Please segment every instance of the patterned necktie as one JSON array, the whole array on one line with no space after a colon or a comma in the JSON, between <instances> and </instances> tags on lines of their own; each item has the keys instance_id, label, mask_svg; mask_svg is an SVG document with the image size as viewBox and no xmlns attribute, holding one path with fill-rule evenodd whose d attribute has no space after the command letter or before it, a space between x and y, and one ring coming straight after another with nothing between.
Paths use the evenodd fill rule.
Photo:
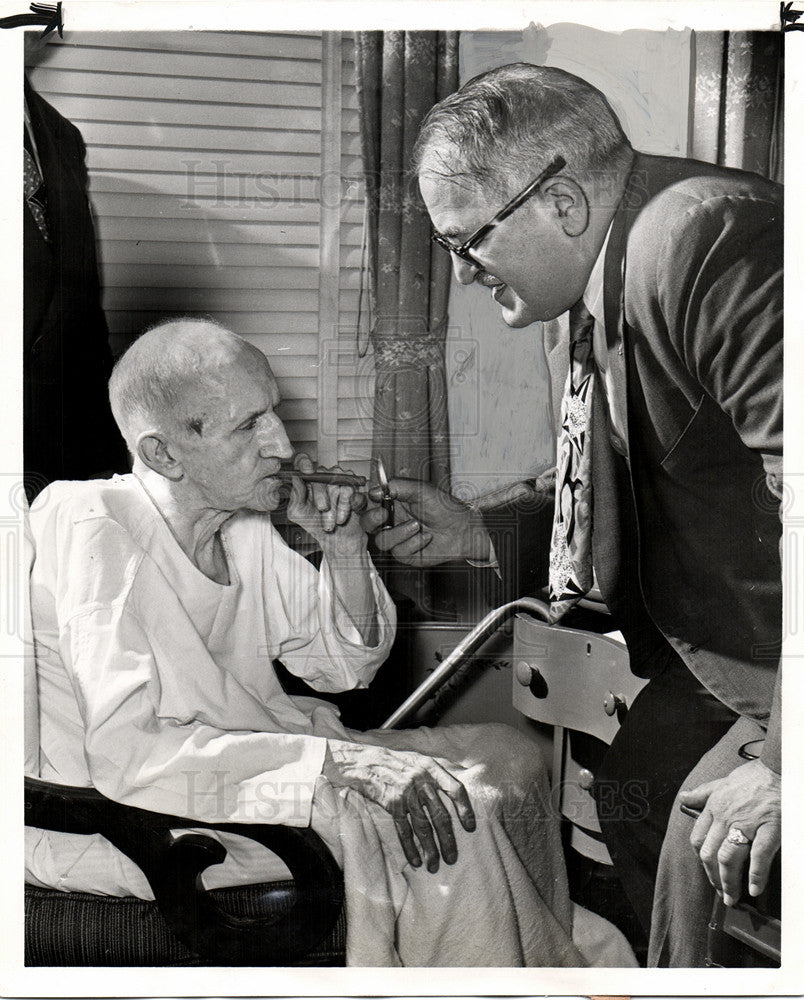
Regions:
<instances>
[{"instance_id":1,"label":"patterned necktie","mask_svg":"<svg viewBox=\"0 0 804 1000\"><path fill-rule=\"evenodd\" d=\"M557 459L555 508L550 557L550 621L557 621L587 593L593 583L591 541L592 512L591 469L591 411L594 386L594 359L592 339L594 320L581 300L570 311L569 370L561 405L561 424L557 437Z\"/></svg>"},{"instance_id":2,"label":"patterned necktie","mask_svg":"<svg viewBox=\"0 0 804 1000\"><path fill-rule=\"evenodd\" d=\"M32 150L28 129L24 128L24 195L29 208L45 242L50 243L50 236L47 221L47 204L43 178Z\"/></svg>"}]
</instances>

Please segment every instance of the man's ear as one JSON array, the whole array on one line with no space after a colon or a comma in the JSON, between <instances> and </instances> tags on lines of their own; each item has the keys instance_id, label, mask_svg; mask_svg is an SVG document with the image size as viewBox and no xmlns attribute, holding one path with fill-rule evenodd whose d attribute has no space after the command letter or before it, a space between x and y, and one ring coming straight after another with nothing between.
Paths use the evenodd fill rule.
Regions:
<instances>
[{"instance_id":1,"label":"man's ear","mask_svg":"<svg viewBox=\"0 0 804 1000\"><path fill-rule=\"evenodd\" d=\"M563 175L559 175L549 179L543 189L543 197L552 203L552 209L558 222L567 236L578 237L585 232L589 224L589 204L584 190L573 180Z\"/></svg>"},{"instance_id":2,"label":"man's ear","mask_svg":"<svg viewBox=\"0 0 804 1000\"><path fill-rule=\"evenodd\" d=\"M184 472L180 462L172 455L169 443L160 433L153 431L141 433L137 441L137 454L141 461L154 471L172 481L178 481L183 478Z\"/></svg>"}]
</instances>

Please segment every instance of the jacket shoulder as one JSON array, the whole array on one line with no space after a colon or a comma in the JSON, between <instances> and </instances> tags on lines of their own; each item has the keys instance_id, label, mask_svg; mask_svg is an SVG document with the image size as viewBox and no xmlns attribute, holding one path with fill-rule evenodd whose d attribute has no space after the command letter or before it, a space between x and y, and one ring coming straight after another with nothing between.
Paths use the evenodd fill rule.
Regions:
<instances>
[{"instance_id":1,"label":"jacket shoulder","mask_svg":"<svg viewBox=\"0 0 804 1000\"><path fill-rule=\"evenodd\" d=\"M671 161L671 168L667 164L668 158L648 158L660 161L658 165L643 167L643 175L637 177L637 195L628 206L633 215L627 239L628 261L652 272L670 266L676 268L695 259L711 245L725 241L740 243L740 253L749 254L754 240L777 242L781 254L783 211L783 187L753 173L722 168L692 160Z\"/></svg>"},{"instance_id":2,"label":"jacket shoulder","mask_svg":"<svg viewBox=\"0 0 804 1000\"><path fill-rule=\"evenodd\" d=\"M651 157L638 162L632 177L631 197L627 209L633 213L633 224L630 231L630 239L646 238L650 233L659 237L685 216L698 214L758 214L781 225L783 198L783 189L781 185L750 172L719 167L701 161Z\"/></svg>"}]
</instances>

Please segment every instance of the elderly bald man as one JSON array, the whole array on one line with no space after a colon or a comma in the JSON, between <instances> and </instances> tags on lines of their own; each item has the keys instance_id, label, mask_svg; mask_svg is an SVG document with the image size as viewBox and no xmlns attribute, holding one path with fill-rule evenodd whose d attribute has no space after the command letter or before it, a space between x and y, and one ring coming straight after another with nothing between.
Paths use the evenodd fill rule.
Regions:
<instances>
[{"instance_id":1,"label":"elderly bald man","mask_svg":"<svg viewBox=\"0 0 804 1000\"><path fill-rule=\"evenodd\" d=\"M161 325L140 337L118 363L109 385L113 411L133 456L133 473L107 481L54 483L29 513L36 554L30 580L41 717L41 777L96 788L115 800L153 810L206 820L312 825L329 846L345 873L348 927L347 960L350 965L586 965L572 941L572 913L555 819L550 814L543 766L529 741L503 726L364 733L346 730L329 702L285 694L272 666L275 658L319 692L366 686L390 649L395 623L393 606L370 561L349 488L306 486L295 477L287 515L316 538L324 554L320 571L284 544L268 516L280 503L279 463L294 454L276 410L280 397L269 364L262 352L210 321L182 320ZM103 839L31 831L27 847L28 879L59 888L151 897L141 871ZM203 876L207 886L266 881L286 874L280 861L251 840L226 838L227 860ZM309 458L299 455L296 467L310 469Z\"/></svg>"}]
</instances>

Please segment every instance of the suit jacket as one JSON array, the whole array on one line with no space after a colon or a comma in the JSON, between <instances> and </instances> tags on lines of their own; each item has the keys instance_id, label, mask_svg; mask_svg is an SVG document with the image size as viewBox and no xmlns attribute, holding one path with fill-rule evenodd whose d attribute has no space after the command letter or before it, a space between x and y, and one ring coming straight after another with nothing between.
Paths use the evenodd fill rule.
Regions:
<instances>
[{"instance_id":1,"label":"suit jacket","mask_svg":"<svg viewBox=\"0 0 804 1000\"><path fill-rule=\"evenodd\" d=\"M88 200L84 143L80 131L33 91L26 79L25 93L44 182L50 243L46 243L29 210L24 206L24 336L23 340L24 460L28 492L35 495L49 480L85 478L107 469L122 471L126 466L124 445L114 423L107 396L107 384L112 362L106 322L101 306L93 224Z\"/></svg>"},{"instance_id":2,"label":"suit jacket","mask_svg":"<svg viewBox=\"0 0 804 1000\"><path fill-rule=\"evenodd\" d=\"M613 344L608 358L626 414L629 460L626 464L610 447L605 402L597 392L593 409L593 556L601 591L627 639L634 669L649 676L653 651L668 641L703 684L725 704L769 727L762 760L778 770L780 761L778 668L781 638L780 498L782 449L782 188L757 176L689 160L637 155L625 194L613 221L605 262L606 334L622 329L622 354ZM569 363L567 342L545 342L554 396L557 413ZM525 517L519 517L520 541L533 532ZM543 516L534 530L543 535Z\"/></svg>"}]
</instances>

